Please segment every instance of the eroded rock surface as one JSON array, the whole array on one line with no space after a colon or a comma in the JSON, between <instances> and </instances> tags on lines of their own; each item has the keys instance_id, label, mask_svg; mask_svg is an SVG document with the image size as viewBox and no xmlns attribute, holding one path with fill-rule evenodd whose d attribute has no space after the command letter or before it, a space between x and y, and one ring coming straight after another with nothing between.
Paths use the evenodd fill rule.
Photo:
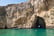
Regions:
<instances>
[{"instance_id":1,"label":"eroded rock surface","mask_svg":"<svg viewBox=\"0 0 54 36\"><path fill-rule=\"evenodd\" d=\"M0 9L0 13L3 12L2 14L0 14L0 19L1 19L0 22L2 22L2 23L0 23L0 27L4 28L6 26L7 28L36 28L39 27L42 28L43 26L44 28L54 28L54 0L29 0L28 2L25 2L25 3L20 3L20 4L10 4L6 6L3 6L2 7L0 6L1 9ZM37 18L40 17L40 19ZM41 20L43 19L44 21ZM37 25L38 23L39 25ZM42 24L44 24L44 26ZM5 11L5 14L4 14ZM4 20L4 19L6 19ZM3 8L4 7L4 8ZM4 15L5 15L5 16ZM3 18L3 19L2 18ZM36 26L37 26L37 27ZM45 27L44 27L45 26Z\"/></svg>"}]
</instances>

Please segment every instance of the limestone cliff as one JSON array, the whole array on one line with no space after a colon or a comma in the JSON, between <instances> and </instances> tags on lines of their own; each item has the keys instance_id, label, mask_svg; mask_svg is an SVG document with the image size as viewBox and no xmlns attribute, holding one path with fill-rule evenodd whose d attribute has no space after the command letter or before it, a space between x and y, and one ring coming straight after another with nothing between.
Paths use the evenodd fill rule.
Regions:
<instances>
[{"instance_id":1,"label":"limestone cliff","mask_svg":"<svg viewBox=\"0 0 54 36\"><path fill-rule=\"evenodd\" d=\"M0 5L0 28L4 28L6 24L6 12L5 7L1 7Z\"/></svg>"},{"instance_id":2,"label":"limestone cliff","mask_svg":"<svg viewBox=\"0 0 54 36\"><path fill-rule=\"evenodd\" d=\"M1 24L0 22L0 27L5 28L3 27L12 28L54 28L54 0L28 0L30 1L18 4L10 4L6 6L2 6L2 8L0 5L0 20ZM3 19L2 20L2 18L3 18Z\"/></svg>"},{"instance_id":3,"label":"limestone cliff","mask_svg":"<svg viewBox=\"0 0 54 36\"><path fill-rule=\"evenodd\" d=\"M44 18L46 24L46 28L54 28L54 0L34 0L34 5L33 3L34 7L34 10L37 14L37 16Z\"/></svg>"}]
</instances>

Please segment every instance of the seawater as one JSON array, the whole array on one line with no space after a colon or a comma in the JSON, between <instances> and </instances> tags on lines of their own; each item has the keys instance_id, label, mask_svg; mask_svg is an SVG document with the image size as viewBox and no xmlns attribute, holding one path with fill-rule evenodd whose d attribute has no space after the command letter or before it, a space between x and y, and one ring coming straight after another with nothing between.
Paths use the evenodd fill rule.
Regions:
<instances>
[{"instance_id":1,"label":"seawater","mask_svg":"<svg viewBox=\"0 0 54 36\"><path fill-rule=\"evenodd\" d=\"M54 36L54 29L0 29L0 36Z\"/></svg>"}]
</instances>

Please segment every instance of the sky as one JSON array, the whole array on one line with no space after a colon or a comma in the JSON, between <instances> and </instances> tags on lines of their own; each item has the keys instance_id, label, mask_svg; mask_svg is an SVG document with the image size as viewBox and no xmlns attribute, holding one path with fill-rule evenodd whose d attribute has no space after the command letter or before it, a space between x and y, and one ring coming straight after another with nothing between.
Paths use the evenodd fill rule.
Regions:
<instances>
[{"instance_id":1,"label":"sky","mask_svg":"<svg viewBox=\"0 0 54 36\"><path fill-rule=\"evenodd\" d=\"M19 3L29 1L27 0L0 0L0 6L5 6L9 4L18 4Z\"/></svg>"}]
</instances>

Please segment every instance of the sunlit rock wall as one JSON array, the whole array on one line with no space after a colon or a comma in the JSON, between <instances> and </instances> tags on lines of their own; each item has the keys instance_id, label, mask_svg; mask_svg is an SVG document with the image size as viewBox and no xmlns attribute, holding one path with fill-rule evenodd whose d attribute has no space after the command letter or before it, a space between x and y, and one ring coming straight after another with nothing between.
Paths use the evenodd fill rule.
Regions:
<instances>
[{"instance_id":1,"label":"sunlit rock wall","mask_svg":"<svg viewBox=\"0 0 54 36\"><path fill-rule=\"evenodd\" d=\"M32 28L32 25L34 27L35 23L37 23L36 21L37 21L38 18L37 18L37 16L42 17L44 20L46 24L46 28L54 28L54 0L29 0L28 2L20 3L20 4L9 4L9 5L5 6L5 9L4 8L3 9L0 9L0 13L1 13L1 11L4 12L4 9L6 14L4 14L4 15L2 14L2 15L0 15L0 18L1 19L0 22L3 22L0 24L0 27L5 27L6 26L7 28ZM41 23L41 21L39 23ZM4 16L4 15L6 15ZM2 18L4 18L2 19ZM3 16L3 17L2 17ZM4 19L5 19L5 20ZM3 24L2 24L3 23ZM2 25L1 24L2 24Z\"/></svg>"},{"instance_id":2,"label":"sunlit rock wall","mask_svg":"<svg viewBox=\"0 0 54 36\"><path fill-rule=\"evenodd\" d=\"M54 28L54 0L35 0L34 3L34 10L37 14L37 16L44 18L44 19L46 23L46 28Z\"/></svg>"},{"instance_id":3,"label":"sunlit rock wall","mask_svg":"<svg viewBox=\"0 0 54 36\"><path fill-rule=\"evenodd\" d=\"M17 28L31 28L33 22L32 21L34 21L34 20L32 20L32 17L35 17L33 15L34 12L33 12L33 9L30 3L28 2L27 3L20 3L21 4L9 5L6 7L6 11L7 11L7 26L8 26L8 28L18 27ZM32 21L31 21L32 20Z\"/></svg>"}]
</instances>

